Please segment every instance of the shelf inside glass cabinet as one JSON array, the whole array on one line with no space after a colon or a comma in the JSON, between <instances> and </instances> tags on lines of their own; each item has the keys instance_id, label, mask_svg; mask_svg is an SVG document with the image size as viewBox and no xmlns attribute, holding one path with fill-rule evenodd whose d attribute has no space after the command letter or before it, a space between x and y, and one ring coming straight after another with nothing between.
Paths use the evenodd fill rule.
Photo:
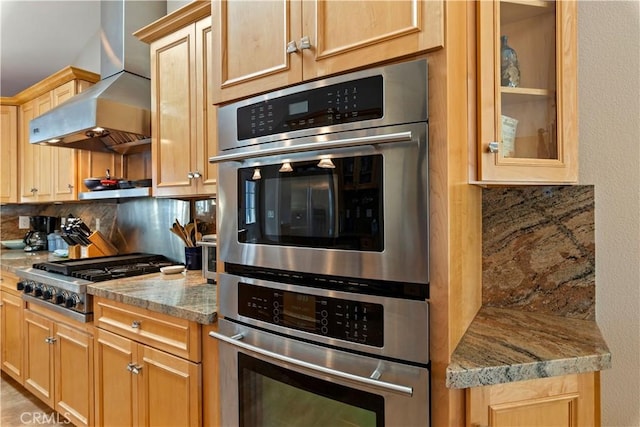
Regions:
<instances>
[{"instance_id":1,"label":"shelf inside glass cabinet","mask_svg":"<svg viewBox=\"0 0 640 427\"><path fill-rule=\"evenodd\" d=\"M498 80L502 120L498 121L501 127L503 146L502 154L504 158L551 159L557 158L556 135L557 112L556 107L556 39L555 2L528 0L510 0L499 2L500 26L495 42L499 48L500 56L499 63L502 67ZM508 66L512 65L514 55L517 62L517 78L505 80L505 70L509 71L504 62L509 59Z\"/></svg>"}]
</instances>

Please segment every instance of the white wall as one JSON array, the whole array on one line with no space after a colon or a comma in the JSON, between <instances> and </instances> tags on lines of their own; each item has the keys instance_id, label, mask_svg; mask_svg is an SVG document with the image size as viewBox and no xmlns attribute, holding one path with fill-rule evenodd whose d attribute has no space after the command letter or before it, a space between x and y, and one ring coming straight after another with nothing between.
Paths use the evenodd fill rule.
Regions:
<instances>
[{"instance_id":1,"label":"white wall","mask_svg":"<svg viewBox=\"0 0 640 427\"><path fill-rule=\"evenodd\" d=\"M578 4L579 60L579 86L580 184L595 184L596 284L596 313L597 321L612 353L613 368L602 372L602 426L640 427L640 1L587 1L583 0Z\"/></svg>"}]
</instances>

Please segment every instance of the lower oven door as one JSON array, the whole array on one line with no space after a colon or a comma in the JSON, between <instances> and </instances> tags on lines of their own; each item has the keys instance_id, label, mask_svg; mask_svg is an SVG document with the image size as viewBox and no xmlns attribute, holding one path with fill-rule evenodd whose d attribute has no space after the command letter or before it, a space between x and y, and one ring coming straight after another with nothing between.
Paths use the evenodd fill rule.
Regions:
<instances>
[{"instance_id":1,"label":"lower oven door","mask_svg":"<svg viewBox=\"0 0 640 427\"><path fill-rule=\"evenodd\" d=\"M222 426L302 426L306 427L347 426L429 426L430 411L429 386L430 376L427 368L409 365L341 351L283 337L224 320L219 320L219 331L210 333L219 343L220 392L222 412Z\"/></svg>"}]
</instances>

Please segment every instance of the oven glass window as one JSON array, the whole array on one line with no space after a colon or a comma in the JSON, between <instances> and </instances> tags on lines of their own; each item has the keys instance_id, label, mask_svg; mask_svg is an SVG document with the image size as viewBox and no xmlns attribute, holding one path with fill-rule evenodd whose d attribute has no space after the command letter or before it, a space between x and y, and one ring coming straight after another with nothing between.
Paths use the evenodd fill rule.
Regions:
<instances>
[{"instance_id":1,"label":"oven glass window","mask_svg":"<svg viewBox=\"0 0 640 427\"><path fill-rule=\"evenodd\" d=\"M383 180L382 155L362 156L270 165L238 169L238 184L238 240L242 243L297 246L365 251L384 251L383 231L384 223L382 184Z\"/></svg>"},{"instance_id":2,"label":"oven glass window","mask_svg":"<svg viewBox=\"0 0 640 427\"><path fill-rule=\"evenodd\" d=\"M381 396L332 383L288 370L243 354L239 353L238 358L240 406L240 427L281 427L285 426L324 427L354 427L380 427L384 426L384 400Z\"/></svg>"}]
</instances>

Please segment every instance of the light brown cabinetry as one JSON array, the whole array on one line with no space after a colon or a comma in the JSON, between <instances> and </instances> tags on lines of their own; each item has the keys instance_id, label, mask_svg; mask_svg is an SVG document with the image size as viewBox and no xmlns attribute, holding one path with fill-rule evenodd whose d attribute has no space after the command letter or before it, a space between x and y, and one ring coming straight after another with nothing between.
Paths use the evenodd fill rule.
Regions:
<instances>
[{"instance_id":1,"label":"light brown cabinetry","mask_svg":"<svg viewBox=\"0 0 640 427\"><path fill-rule=\"evenodd\" d=\"M577 181L578 162L577 119L577 63L576 2L561 2L505 0L477 2L478 12L478 127L479 131L477 176L471 178L487 183L573 183ZM511 48L516 54L502 53L506 47Z\"/></svg>"},{"instance_id":2,"label":"light brown cabinetry","mask_svg":"<svg viewBox=\"0 0 640 427\"><path fill-rule=\"evenodd\" d=\"M85 325L74 325L72 320L61 319L59 315L37 305L30 305L24 312L24 387L75 425L92 425L94 404L93 397L93 335L86 330L91 328Z\"/></svg>"},{"instance_id":3,"label":"light brown cabinetry","mask_svg":"<svg viewBox=\"0 0 640 427\"><path fill-rule=\"evenodd\" d=\"M211 97L211 55L212 49L210 7L210 2L194 2L134 33L141 40L150 44L151 59L152 111L152 162L153 192L156 197L212 195L216 193L217 167L208 163L208 158L217 153L217 135L215 110Z\"/></svg>"},{"instance_id":4,"label":"light brown cabinetry","mask_svg":"<svg viewBox=\"0 0 640 427\"><path fill-rule=\"evenodd\" d=\"M599 408L594 403L599 392L599 374L595 372L532 380L467 389L467 425L471 427L477 426L500 427L544 427L548 426L591 427L600 425Z\"/></svg>"},{"instance_id":5,"label":"light brown cabinetry","mask_svg":"<svg viewBox=\"0 0 640 427\"><path fill-rule=\"evenodd\" d=\"M0 292L0 335L1 339L0 344L0 358L2 370L22 385L24 381L23 360L23 313L25 305L19 293L16 289L17 277L5 271L1 272L2 280L2 284Z\"/></svg>"},{"instance_id":6,"label":"light brown cabinetry","mask_svg":"<svg viewBox=\"0 0 640 427\"><path fill-rule=\"evenodd\" d=\"M296 0L277 2L220 0L212 2L214 61L213 101L219 103L267 91L308 80L438 48L443 45L444 7L442 1L435 1L315 2Z\"/></svg>"},{"instance_id":7,"label":"light brown cabinetry","mask_svg":"<svg viewBox=\"0 0 640 427\"><path fill-rule=\"evenodd\" d=\"M0 105L0 149L2 153L0 160L0 203L13 203L17 202L18 186L18 147L18 107L13 105Z\"/></svg>"},{"instance_id":8,"label":"light brown cabinetry","mask_svg":"<svg viewBox=\"0 0 640 427\"><path fill-rule=\"evenodd\" d=\"M98 328L97 333L95 361L96 365L96 426L161 425L182 425L197 426L202 424L202 400L201 389L202 383L201 326L195 323L96 297L94 301L94 312Z\"/></svg>"},{"instance_id":9,"label":"light brown cabinetry","mask_svg":"<svg viewBox=\"0 0 640 427\"><path fill-rule=\"evenodd\" d=\"M78 187L77 179L78 169L77 150L64 148L62 149L29 143L29 122L36 117L55 107L91 85L91 82L74 78L57 86L50 90L46 90L48 85L57 83L66 76L67 80L74 75L58 74L51 77L52 82L44 82L41 90L46 92L20 105L19 124L19 132L20 186L20 202L36 202L69 201L77 199Z\"/></svg>"}]
</instances>

